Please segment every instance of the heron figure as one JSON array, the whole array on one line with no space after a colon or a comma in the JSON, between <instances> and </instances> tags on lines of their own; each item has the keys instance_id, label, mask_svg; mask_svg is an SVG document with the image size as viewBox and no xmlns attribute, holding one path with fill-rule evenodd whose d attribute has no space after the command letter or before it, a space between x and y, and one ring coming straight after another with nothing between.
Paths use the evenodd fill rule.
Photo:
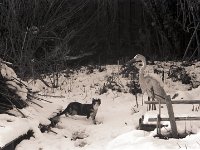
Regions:
<instances>
[{"instance_id":1,"label":"heron figure","mask_svg":"<svg viewBox=\"0 0 200 150\"><path fill-rule=\"evenodd\" d=\"M148 96L148 100L149 102L151 97L153 102L155 100L162 102L160 101L165 101L166 96L167 96L165 91L161 85L160 86L160 82L151 76L147 75L148 76L144 76L144 71L146 67L146 60L144 56L140 54L138 54L130 61L135 62L142 62L142 66L139 70L139 82L143 95L146 92ZM156 108L155 103L153 106L152 104L152 109L155 110L156 110ZM149 109L151 109L151 107L149 104Z\"/></svg>"}]
</instances>

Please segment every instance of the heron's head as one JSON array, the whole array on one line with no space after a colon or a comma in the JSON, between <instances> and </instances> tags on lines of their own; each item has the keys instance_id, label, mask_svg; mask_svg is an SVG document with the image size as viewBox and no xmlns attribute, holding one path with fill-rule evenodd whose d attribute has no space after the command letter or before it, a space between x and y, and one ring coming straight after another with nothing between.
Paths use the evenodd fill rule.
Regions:
<instances>
[{"instance_id":1,"label":"heron's head","mask_svg":"<svg viewBox=\"0 0 200 150\"><path fill-rule=\"evenodd\" d=\"M143 66L146 66L146 60L144 56L140 54L137 54L134 58L127 62L126 64L131 64L136 63L136 65L140 65L135 67ZM139 62L139 63L138 64L138 62Z\"/></svg>"},{"instance_id":2,"label":"heron's head","mask_svg":"<svg viewBox=\"0 0 200 150\"><path fill-rule=\"evenodd\" d=\"M146 60L144 56L140 54L138 54L134 57L134 61L137 62L144 62Z\"/></svg>"}]
</instances>

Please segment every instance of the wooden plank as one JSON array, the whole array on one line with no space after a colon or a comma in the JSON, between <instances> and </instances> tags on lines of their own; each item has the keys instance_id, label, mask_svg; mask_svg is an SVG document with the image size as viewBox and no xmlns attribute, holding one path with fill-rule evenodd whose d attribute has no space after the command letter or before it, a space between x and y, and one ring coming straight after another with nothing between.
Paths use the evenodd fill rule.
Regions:
<instances>
[{"instance_id":1,"label":"wooden plank","mask_svg":"<svg viewBox=\"0 0 200 150\"><path fill-rule=\"evenodd\" d=\"M153 124L143 124L144 117L142 114L142 118L139 119L139 129L142 130L149 131L153 131L155 129L157 125Z\"/></svg>"},{"instance_id":2,"label":"wooden plank","mask_svg":"<svg viewBox=\"0 0 200 150\"><path fill-rule=\"evenodd\" d=\"M165 99L168 111L168 115L169 115L170 122L172 133L173 138L178 138L178 135L176 123L175 119L174 114L173 108L170 96L166 96L166 99Z\"/></svg>"},{"instance_id":3,"label":"wooden plank","mask_svg":"<svg viewBox=\"0 0 200 150\"><path fill-rule=\"evenodd\" d=\"M194 120L192 121L199 120L200 120L200 117L175 117L175 121L191 121ZM149 122L153 122L157 121L157 118L149 118L148 120ZM163 121L170 121L170 119L168 118L160 118L162 122Z\"/></svg>"},{"instance_id":4,"label":"wooden plank","mask_svg":"<svg viewBox=\"0 0 200 150\"><path fill-rule=\"evenodd\" d=\"M173 104L200 104L200 100L175 100L170 102ZM159 104L159 102L157 101L145 101L145 104ZM162 101L161 100L161 104L166 104L166 102Z\"/></svg>"}]
</instances>

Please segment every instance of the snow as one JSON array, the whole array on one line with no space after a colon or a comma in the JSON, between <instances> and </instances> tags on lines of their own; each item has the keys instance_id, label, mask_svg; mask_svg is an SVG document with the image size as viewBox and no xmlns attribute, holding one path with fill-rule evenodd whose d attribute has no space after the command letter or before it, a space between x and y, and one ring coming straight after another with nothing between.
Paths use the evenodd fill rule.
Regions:
<instances>
[{"instance_id":1,"label":"snow","mask_svg":"<svg viewBox=\"0 0 200 150\"><path fill-rule=\"evenodd\" d=\"M155 136L156 130L149 132L138 130L139 119L142 115L146 115L144 119L148 124L148 118L157 116L158 111L147 111L147 105L142 106L142 94L138 94L138 98L139 108L136 107L136 100L135 96L129 93L110 90L103 94L99 95L99 90L107 81L107 77L116 74L116 81L123 85L126 90L126 84L131 80L127 78L118 77L118 66L114 65L106 65L106 71L100 72L96 69L92 74L87 74L86 68L84 67L67 78L62 73L59 79L59 88L55 89L48 88L39 80L27 83L28 87L33 88L34 91L40 91L38 97L49 101L53 103L43 101L33 100L43 107L29 103L30 106L20 110L28 117L26 118L17 117L0 114L0 147L3 147L7 143L18 137L18 136L26 133L30 129L34 131L34 136L27 140L24 140L16 146L16 150L23 150L27 149L36 150L40 149L45 150L118 150L147 149L151 150L166 149L200 149L200 121L177 121L177 125L179 133L192 132L196 134L191 134L182 139L175 139L171 138L166 140L153 137ZM65 109L70 102L77 101L83 103L91 103L92 98L101 98L101 104L96 115L97 125L93 124L91 119L87 119L83 116L72 116L66 117L65 115L61 116L58 125L49 132L41 133L38 127L41 124L48 124L51 122L47 119L56 115L59 110ZM172 96L177 93L178 95L174 100L187 99L185 100L195 99L200 99L200 87L189 91L187 86L185 86L178 82L173 82L169 79L165 78L165 82L163 85L167 93ZM183 116L187 117L192 116L199 116L200 112L197 109L192 112L193 105L180 105L173 105L174 107L175 116ZM168 127L162 128L162 133L167 134L170 130L170 125L167 121L162 123L168 125ZM161 113L161 117L168 117L166 106L164 104ZM152 71L152 66L148 66L147 74L152 75ZM153 75L157 79L161 82L158 75ZM143 99L147 101L147 95L145 94ZM49 77L46 77L45 81L50 81ZM196 68L195 72L200 70L200 68ZM17 114L16 110L10 110L12 111ZM40 95L53 95L51 96L42 96ZM198 104L193 107L198 108Z\"/></svg>"},{"instance_id":2,"label":"snow","mask_svg":"<svg viewBox=\"0 0 200 150\"><path fill-rule=\"evenodd\" d=\"M0 123L0 147L2 147L6 145L8 143L22 135L26 134L28 130L33 130L35 135L37 134L39 135L41 134L38 128L36 128L35 123L35 121L33 121L23 118L19 118L11 116L5 114L1 114L0 117L1 122Z\"/></svg>"},{"instance_id":3,"label":"snow","mask_svg":"<svg viewBox=\"0 0 200 150\"><path fill-rule=\"evenodd\" d=\"M12 80L14 76L14 78L17 78L17 76L13 69L7 66L6 64L2 63L1 64L1 73L4 78Z\"/></svg>"},{"instance_id":4,"label":"snow","mask_svg":"<svg viewBox=\"0 0 200 150\"><path fill-rule=\"evenodd\" d=\"M13 69L7 66L6 64L2 63L0 65L1 72L0 72L3 78L4 78L8 81L6 81L7 87L14 91L16 91L16 93L22 100L26 100L27 98L27 90L24 84L25 83L21 81L17 76Z\"/></svg>"},{"instance_id":5,"label":"snow","mask_svg":"<svg viewBox=\"0 0 200 150\"><path fill-rule=\"evenodd\" d=\"M109 143L106 150L119 150L123 149L128 150L134 149L145 150L148 148L148 150L163 150L182 149L187 149L192 150L199 149L199 141L200 143L199 135L190 135L183 139L171 139L165 140L154 138L148 133L144 131L140 130L135 130L121 135L119 136Z\"/></svg>"}]
</instances>

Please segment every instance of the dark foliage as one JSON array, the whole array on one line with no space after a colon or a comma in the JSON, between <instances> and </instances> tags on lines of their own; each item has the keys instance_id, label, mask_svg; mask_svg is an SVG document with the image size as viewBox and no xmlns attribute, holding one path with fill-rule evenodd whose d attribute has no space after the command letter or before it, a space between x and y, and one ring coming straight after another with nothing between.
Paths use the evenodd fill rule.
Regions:
<instances>
[{"instance_id":1,"label":"dark foliage","mask_svg":"<svg viewBox=\"0 0 200 150\"><path fill-rule=\"evenodd\" d=\"M188 74L184 68L172 65L169 70L168 77L172 79L172 81L176 82L177 81L181 81L183 85L184 84L190 84L191 82L191 78Z\"/></svg>"},{"instance_id":2,"label":"dark foliage","mask_svg":"<svg viewBox=\"0 0 200 150\"><path fill-rule=\"evenodd\" d=\"M129 87L129 92L133 94L133 95L137 95L137 93L142 93L139 83L139 77L138 75L139 69L132 64L131 63L127 63L121 67L121 71L120 74L122 74L122 77L126 77L126 78L130 77L131 78L131 82L126 85Z\"/></svg>"},{"instance_id":3,"label":"dark foliage","mask_svg":"<svg viewBox=\"0 0 200 150\"><path fill-rule=\"evenodd\" d=\"M34 0L36 1L28 0L2 0L0 4L0 57L15 64L18 68L19 75L23 77L29 74L36 76L41 73L56 71L66 68L68 61L69 61L68 56L72 56L81 55L90 51L97 52L102 49L102 48L106 42L106 37L108 37L108 30L113 19L113 13L112 2L107 0L94 1L86 0Z\"/></svg>"},{"instance_id":4,"label":"dark foliage","mask_svg":"<svg viewBox=\"0 0 200 150\"><path fill-rule=\"evenodd\" d=\"M105 84L104 82L104 85L100 89L99 93L100 95L105 93L109 90L107 89L111 89L113 91L122 92L123 90L123 85L120 84L119 80L119 76L116 74L112 74L112 75L107 77L107 80Z\"/></svg>"},{"instance_id":5,"label":"dark foliage","mask_svg":"<svg viewBox=\"0 0 200 150\"><path fill-rule=\"evenodd\" d=\"M180 56L184 58L185 59L186 57L195 58L195 56L199 56L200 52L199 37L198 30L194 29L198 29L199 19L199 8L200 4L199 1L183 0L142 0L145 7L148 12L152 18L154 22L154 28L158 33L159 39L157 43L160 49L160 53L163 54L167 52L171 56L180 58Z\"/></svg>"},{"instance_id":6,"label":"dark foliage","mask_svg":"<svg viewBox=\"0 0 200 150\"><path fill-rule=\"evenodd\" d=\"M5 113L7 110L12 109L15 107L20 109L27 106L27 103L25 101L21 100L21 98L17 95L15 90L11 90L10 87L9 89L6 83L6 82L10 80L8 80L2 77L1 73L0 76L0 113Z\"/></svg>"},{"instance_id":7,"label":"dark foliage","mask_svg":"<svg viewBox=\"0 0 200 150\"><path fill-rule=\"evenodd\" d=\"M127 64L122 65L120 75L121 73L123 77L127 77L131 76L131 78L138 78L138 73L139 69L133 65L129 63L125 63Z\"/></svg>"},{"instance_id":8,"label":"dark foliage","mask_svg":"<svg viewBox=\"0 0 200 150\"><path fill-rule=\"evenodd\" d=\"M54 72L58 72L72 65L75 66L85 63L86 64L93 62L98 63L115 63L121 58L131 57L139 53L143 54L153 60L166 60L180 58L191 59L200 57L199 32L199 1L183 0L124 0L126 1L117 0L113 1L109 0L99 0L97 1L85 0L16 0L0 0L0 57L15 64L19 77L32 77L37 78L41 73ZM70 60L68 56L78 56L80 55L85 56ZM84 54L92 51L90 56Z\"/></svg>"},{"instance_id":9,"label":"dark foliage","mask_svg":"<svg viewBox=\"0 0 200 150\"><path fill-rule=\"evenodd\" d=\"M135 81L132 81L128 84L127 85L129 88L129 93L133 93L131 94L136 95L139 93L142 93L139 83Z\"/></svg>"}]
</instances>

